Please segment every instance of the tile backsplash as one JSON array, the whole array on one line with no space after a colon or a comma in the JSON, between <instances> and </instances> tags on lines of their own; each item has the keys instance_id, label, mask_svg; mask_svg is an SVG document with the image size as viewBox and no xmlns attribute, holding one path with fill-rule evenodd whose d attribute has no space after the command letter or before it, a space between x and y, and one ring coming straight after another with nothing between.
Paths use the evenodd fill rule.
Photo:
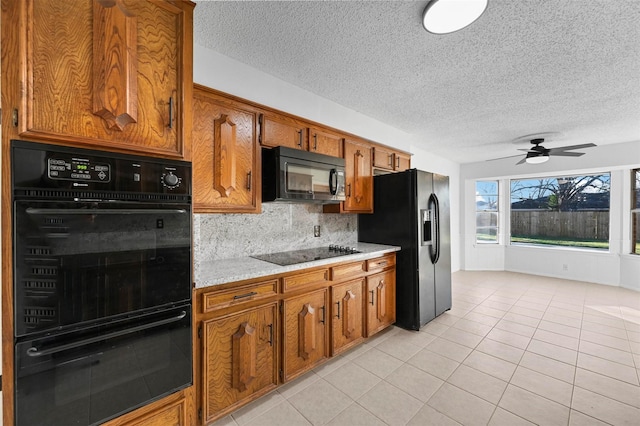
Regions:
<instances>
[{"instance_id":1,"label":"tile backsplash","mask_svg":"<svg viewBox=\"0 0 640 426\"><path fill-rule=\"evenodd\" d=\"M322 205L310 204L294 204L264 203L261 214L195 214L193 219L194 259L195 269L202 262L213 260L242 257L259 254L322 246L331 244L354 245L357 241L357 214L342 214L322 213ZM321 237L314 237L314 225L320 225Z\"/></svg>"}]
</instances>

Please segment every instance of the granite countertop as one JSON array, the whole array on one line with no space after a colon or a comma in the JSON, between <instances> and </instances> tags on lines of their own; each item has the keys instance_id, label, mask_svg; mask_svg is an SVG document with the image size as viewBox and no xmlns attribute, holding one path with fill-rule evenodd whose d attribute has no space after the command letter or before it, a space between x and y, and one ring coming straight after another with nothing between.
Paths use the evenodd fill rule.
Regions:
<instances>
[{"instance_id":1,"label":"granite countertop","mask_svg":"<svg viewBox=\"0 0 640 426\"><path fill-rule=\"evenodd\" d=\"M249 257L234 258L201 262L196 278L195 288L203 288L238 281L276 274L282 274L288 272L341 262L362 260L376 257L391 252L399 251L401 247L358 242L354 246L360 253L347 255L286 266L281 266Z\"/></svg>"}]
</instances>

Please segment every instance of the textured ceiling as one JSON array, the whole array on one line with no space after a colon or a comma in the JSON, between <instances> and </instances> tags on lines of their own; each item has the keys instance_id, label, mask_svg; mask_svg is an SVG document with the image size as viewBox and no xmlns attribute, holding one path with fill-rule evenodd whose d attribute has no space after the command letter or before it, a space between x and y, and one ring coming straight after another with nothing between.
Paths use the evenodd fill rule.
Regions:
<instances>
[{"instance_id":1,"label":"textured ceiling","mask_svg":"<svg viewBox=\"0 0 640 426\"><path fill-rule=\"evenodd\" d=\"M640 140L640 0L490 0L485 14L469 27L448 35L432 35L422 28L421 15L426 3L403 1L198 1L195 11L194 42L366 115L414 135L424 149L457 162L463 163L516 154L523 145L514 145L512 141L524 135L552 132L560 134L544 146L549 148L568 144L592 142L599 145Z\"/></svg>"}]
</instances>

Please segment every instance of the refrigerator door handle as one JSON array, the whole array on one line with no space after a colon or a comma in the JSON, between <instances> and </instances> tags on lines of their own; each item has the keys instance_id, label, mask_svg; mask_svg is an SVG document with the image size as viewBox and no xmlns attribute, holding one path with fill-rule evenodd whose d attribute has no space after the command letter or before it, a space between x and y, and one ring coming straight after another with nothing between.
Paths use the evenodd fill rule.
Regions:
<instances>
[{"instance_id":1,"label":"refrigerator door handle","mask_svg":"<svg viewBox=\"0 0 640 426\"><path fill-rule=\"evenodd\" d=\"M434 219L435 227L435 254L433 262L435 264L438 262L440 254L440 214L439 201L438 197L434 194L432 195L434 202L434 207L435 215Z\"/></svg>"},{"instance_id":2,"label":"refrigerator door handle","mask_svg":"<svg viewBox=\"0 0 640 426\"><path fill-rule=\"evenodd\" d=\"M440 253L440 240L439 211L439 201L436 195L432 193L429 198L428 205L428 211L432 214L431 223L432 243L429 249L430 258L433 265L438 262Z\"/></svg>"}]
</instances>

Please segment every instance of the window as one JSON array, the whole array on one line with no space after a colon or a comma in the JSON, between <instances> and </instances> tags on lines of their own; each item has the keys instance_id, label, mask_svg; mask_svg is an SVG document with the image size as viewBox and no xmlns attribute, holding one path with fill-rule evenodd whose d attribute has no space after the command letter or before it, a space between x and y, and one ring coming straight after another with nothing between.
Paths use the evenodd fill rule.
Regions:
<instances>
[{"instance_id":1,"label":"window","mask_svg":"<svg viewBox=\"0 0 640 426\"><path fill-rule=\"evenodd\" d=\"M610 173L594 175L547 177L511 181L511 211L510 220L511 236L510 240L512 244L530 244L590 248L608 250L609 242Z\"/></svg>"},{"instance_id":2,"label":"window","mask_svg":"<svg viewBox=\"0 0 640 426\"><path fill-rule=\"evenodd\" d=\"M632 253L636 254L640 254L640 169L636 169L632 171L632 192L631 207L632 221L631 219L632 227Z\"/></svg>"},{"instance_id":3,"label":"window","mask_svg":"<svg viewBox=\"0 0 640 426\"><path fill-rule=\"evenodd\" d=\"M497 243L498 229L498 181L476 181L476 243Z\"/></svg>"}]
</instances>

